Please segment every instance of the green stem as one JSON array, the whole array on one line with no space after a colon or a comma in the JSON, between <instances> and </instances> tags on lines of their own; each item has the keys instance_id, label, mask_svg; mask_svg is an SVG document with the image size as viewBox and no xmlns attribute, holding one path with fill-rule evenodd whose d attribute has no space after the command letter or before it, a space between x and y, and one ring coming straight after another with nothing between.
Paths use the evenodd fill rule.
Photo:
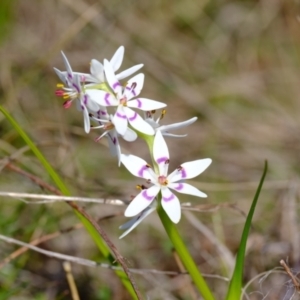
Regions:
<instances>
[{"instance_id":1,"label":"green stem","mask_svg":"<svg viewBox=\"0 0 300 300\"><path fill-rule=\"evenodd\" d=\"M194 261L191 256L182 239L177 229L168 216L161 205L161 192L158 198L158 209L157 207L158 214L167 233L176 251L180 258L193 280L200 293L205 300L215 300L209 288ZM140 136L144 138L149 148L150 153L154 167L157 174L159 172L158 167L153 157L153 150L154 136L147 136L139 134Z\"/></svg>"},{"instance_id":2,"label":"green stem","mask_svg":"<svg viewBox=\"0 0 300 300\"><path fill-rule=\"evenodd\" d=\"M167 233L176 251L184 265L186 269L189 273L193 280L200 293L205 300L215 300L211 292L199 270L192 258L189 252L181 238L180 234L175 226L171 221L165 212L161 205L159 205L157 210L158 214Z\"/></svg>"},{"instance_id":3,"label":"green stem","mask_svg":"<svg viewBox=\"0 0 300 300\"><path fill-rule=\"evenodd\" d=\"M67 196L72 195L60 177L52 167L44 156L21 127L7 111L0 105L0 110L3 114L16 130L30 148L35 155L47 171L50 176L62 193ZM87 219L77 211L74 210L75 213L80 220L84 225L86 229L92 238L102 254L106 259L112 263L116 262L109 249L97 231L88 219ZM121 280L123 284L128 291L134 299L138 299L134 290L129 280L124 272L120 271L116 271L116 273Z\"/></svg>"}]
</instances>

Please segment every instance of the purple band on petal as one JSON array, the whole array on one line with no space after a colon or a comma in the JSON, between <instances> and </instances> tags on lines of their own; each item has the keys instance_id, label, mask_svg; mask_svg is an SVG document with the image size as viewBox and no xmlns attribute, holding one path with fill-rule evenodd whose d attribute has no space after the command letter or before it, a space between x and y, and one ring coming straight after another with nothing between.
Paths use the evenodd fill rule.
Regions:
<instances>
[{"instance_id":1,"label":"purple band on petal","mask_svg":"<svg viewBox=\"0 0 300 300\"><path fill-rule=\"evenodd\" d=\"M106 115L107 114L106 111L100 110L99 111L98 109L97 114L100 118L101 115Z\"/></svg>"},{"instance_id":2,"label":"purple band on petal","mask_svg":"<svg viewBox=\"0 0 300 300\"><path fill-rule=\"evenodd\" d=\"M82 105L80 105L81 109L84 110L84 106Z\"/></svg>"},{"instance_id":3,"label":"purple band on petal","mask_svg":"<svg viewBox=\"0 0 300 300\"><path fill-rule=\"evenodd\" d=\"M186 172L184 168L181 168L181 174L182 178L186 178L187 176Z\"/></svg>"},{"instance_id":4,"label":"purple band on petal","mask_svg":"<svg viewBox=\"0 0 300 300\"><path fill-rule=\"evenodd\" d=\"M142 106L142 101L140 99L136 99L136 100L138 103L138 108L141 108Z\"/></svg>"},{"instance_id":5,"label":"purple band on petal","mask_svg":"<svg viewBox=\"0 0 300 300\"><path fill-rule=\"evenodd\" d=\"M173 188L176 190L179 191L183 189L183 184L181 183L177 183L177 186Z\"/></svg>"},{"instance_id":6,"label":"purple band on petal","mask_svg":"<svg viewBox=\"0 0 300 300\"><path fill-rule=\"evenodd\" d=\"M126 90L130 90L130 92L134 95L132 96L136 96L135 88L137 84L135 83L134 83L130 86L132 87L126 86Z\"/></svg>"},{"instance_id":7,"label":"purple band on petal","mask_svg":"<svg viewBox=\"0 0 300 300\"><path fill-rule=\"evenodd\" d=\"M116 145L117 143L117 141L115 137L112 139L113 144Z\"/></svg>"},{"instance_id":8,"label":"purple band on petal","mask_svg":"<svg viewBox=\"0 0 300 300\"><path fill-rule=\"evenodd\" d=\"M120 86L122 85L118 82L117 82L113 84L112 88L114 89L119 86Z\"/></svg>"},{"instance_id":9,"label":"purple band on petal","mask_svg":"<svg viewBox=\"0 0 300 300\"><path fill-rule=\"evenodd\" d=\"M169 159L168 157L160 157L162 158L158 158L156 161L158 164L165 163L165 161Z\"/></svg>"},{"instance_id":10,"label":"purple band on petal","mask_svg":"<svg viewBox=\"0 0 300 300\"><path fill-rule=\"evenodd\" d=\"M76 90L79 94L80 90L80 89L78 85L74 83L72 83L72 85Z\"/></svg>"},{"instance_id":11,"label":"purple band on petal","mask_svg":"<svg viewBox=\"0 0 300 300\"><path fill-rule=\"evenodd\" d=\"M71 73L67 73L69 79L72 80L73 79L73 75Z\"/></svg>"},{"instance_id":12,"label":"purple band on petal","mask_svg":"<svg viewBox=\"0 0 300 300\"><path fill-rule=\"evenodd\" d=\"M134 121L137 117L137 113L135 112L133 116L129 118L130 121Z\"/></svg>"},{"instance_id":13,"label":"purple band on petal","mask_svg":"<svg viewBox=\"0 0 300 300\"><path fill-rule=\"evenodd\" d=\"M87 105L88 101L88 96L86 95L84 95L84 104Z\"/></svg>"},{"instance_id":14,"label":"purple band on petal","mask_svg":"<svg viewBox=\"0 0 300 300\"><path fill-rule=\"evenodd\" d=\"M168 202L174 199L175 198L174 194L172 194L168 197L162 197L163 201Z\"/></svg>"},{"instance_id":15,"label":"purple band on petal","mask_svg":"<svg viewBox=\"0 0 300 300\"><path fill-rule=\"evenodd\" d=\"M149 167L146 165L145 165L138 171L138 175L141 177L143 177L143 174L146 169L147 171Z\"/></svg>"},{"instance_id":16,"label":"purple band on petal","mask_svg":"<svg viewBox=\"0 0 300 300\"><path fill-rule=\"evenodd\" d=\"M146 200L150 201L154 200L152 199L155 197L150 195L150 197L147 193L147 189L143 191L142 194L142 195Z\"/></svg>"},{"instance_id":17,"label":"purple band on petal","mask_svg":"<svg viewBox=\"0 0 300 300\"><path fill-rule=\"evenodd\" d=\"M109 105L107 106L111 105L110 101L109 100L110 94L108 93L106 93L104 98L106 105Z\"/></svg>"},{"instance_id":18,"label":"purple band on petal","mask_svg":"<svg viewBox=\"0 0 300 300\"><path fill-rule=\"evenodd\" d=\"M126 119L126 115L121 114L118 112L117 111L116 116L120 118Z\"/></svg>"}]
</instances>

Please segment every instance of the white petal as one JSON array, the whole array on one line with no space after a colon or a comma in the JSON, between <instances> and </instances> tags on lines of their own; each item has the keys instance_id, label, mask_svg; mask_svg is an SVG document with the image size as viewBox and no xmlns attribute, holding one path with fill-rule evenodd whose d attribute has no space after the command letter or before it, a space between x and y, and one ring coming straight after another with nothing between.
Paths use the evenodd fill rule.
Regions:
<instances>
[{"instance_id":1,"label":"white petal","mask_svg":"<svg viewBox=\"0 0 300 300\"><path fill-rule=\"evenodd\" d=\"M142 73L140 73L136 75L127 82L125 89L124 94L128 100L139 95L143 87L144 81L144 74Z\"/></svg>"},{"instance_id":2,"label":"white petal","mask_svg":"<svg viewBox=\"0 0 300 300\"><path fill-rule=\"evenodd\" d=\"M169 175L167 179L171 182L175 182L184 179L194 178L200 174L211 164L212 160L208 158L206 159L202 159L189 162L183 164L172 173Z\"/></svg>"},{"instance_id":3,"label":"white petal","mask_svg":"<svg viewBox=\"0 0 300 300\"><path fill-rule=\"evenodd\" d=\"M104 74L104 66L98 60L94 59L92 59L90 69L91 75L97 79L97 82L101 83L105 81Z\"/></svg>"},{"instance_id":4,"label":"white petal","mask_svg":"<svg viewBox=\"0 0 300 300\"><path fill-rule=\"evenodd\" d=\"M181 217L181 208L179 200L176 196L176 195L171 192L168 188L163 188L161 192L162 192L162 199L161 203L163 208L173 223L178 223Z\"/></svg>"},{"instance_id":5,"label":"white petal","mask_svg":"<svg viewBox=\"0 0 300 300\"><path fill-rule=\"evenodd\" d=\"M163 135L163 136L170 137L178 138L182 138L187 136L187 134L181 135L173 134L163 131L161 131ZM159 130L161 129L156 129Z\"/></svg>"},{"instance_id":6,"label":"white petal","mask_svg":"<svg viewBox=\"0 0 300 300\"><path fill-rule=\"evenodd\" d=\"M123 108L123 106L119 106L114 116L112 121L115 126L116 131L121 135L123 136L127 130L128 126L128 124L127 117Z\"/></svg>"},{"instance_id":7,"label":"white petal","mask_svg":"<svg viewBox=\"0 0 300 300\"><path fill-rule=\"evenodd\" d=\"M68 73L68 77L72 77L72 69L69 63L67 58L63 52L61 50L61 52L63 59L66 69L67 73Z\"/></svg>"},{"instance_id":8,"label":"white petal","mask_svg":"<svg viewBox=\"0 0 300 300\"><path fill-rule=\"evenodd\" d=\"M194 117L186 121L182 122L175 123L167 125L166 125L161 126L157 129L163 131L167 131L176 129L185 127L192 124L193 123L199 118L196 117Z\"/></svg>"},{"instance_id":9,"label":"white petal","mask_svg":"<svg viewBox=\"0 0 300 300\"><path fill-rule=\"evenodd\" d=\"M91 75L87 73L77 72L73 72L74 75L79 76L81 82L85 83L86 82L97 83L98 81ZM86 84L85 87L90 85L92 84Z\"/></svg>"},{"instance_id":10,"label":"white petal","mask_svg":"<svg viewBox=\"0 0 300 300\"><path fill-rule=\"evenodd\" d=\"M143 118L134 111L127 107L124 107L124 110L127 117L128 121L132 127L136 129L138 131L148 135L153 135L154 133L154 129L148 123L143 120Z\"/></svg>"},{"instance_id":11,"label":"white petal","mask_svg":"<svg viewBox=\"0 0 300 300\"><path fill-rule=\"evenodd\" d=\"M125 212L125 216L130 217L134 216L138 214L152 203L152 202L157 195L160 190L160 187L154 185L154 186L151 187L147 189L141 191L132 201L127 208Z\"/></svg>"},{"instance_id":12,"label":"white petal","mask_svg":"<svg viewBox=\"0 0 300 300\"><path fill-rule=\"evenodd\" d=\"M150 172L149 171L150 166L147 163L147 162L140 158L136 156L132 155L128 155L122 154L121 157L121 161L131 174L135 175L134 176L146 179L152 179L152 176Z\"/></svg>"},{"instance_id":13,"label":"white petal","mask_svg":"<svg viewBox=\"0 0 300 300\"><path fill-rule=\"evenodd\" d=\"M104 68L106 79L108 83L112 89L116 94L120 94L122 91L122 87L120 83L117 79L114 72L113 68L109 61L105 59L104 62Z\"/></svg>"},{"instance_id":14,"label":"white petal","mask_svg":"<svg viewBox=\"0 0 300 300\"><path fill-rule=\"evenodd\" d=\"M89 133L90 131L90 120L88 111L86 107L85 106L81 106L82 112L83 110L84 124L84 128L86 133Z\"/></svg>"},{"instance_id":15,"label":"white petal","mask_svg":"<svg viewBox=\"0 0 300 300\"><path fill-rule=\"evenodd\" d=\"M67 82L67 73L65 72L63 72L56 68L53 68L55 72L62 82L66 84Z\"/></svg>"},{"instance_id":16,"label":"white petal","mask_svg":"<svg viewBox=\"0 0 300 300\"><path fill-rule=\"evenodd\" d=\"M131 75L143 67L143 64L138 64L140 65L136 65L130 68L125 70L118 74L116 74L117 79L120 80L121 80Z\"/></svg>"},{"instance_id":17,"label":"white petal","mask_svg":"<svg viewBox=\"0 0 300 300\"><path fill-rule=\"evenodd\" d=\"M131 219L131 220L124 224L119 227L121 229L125 229L129 228L118 238L121 239L131 232L134 228L138 226L144 219L156 209L156 206L149 205L146 209L145 209L138 215Z\"/></svg>"},{"instance_id":18,"label":"white petal","mask_svg":"<svg viewBox=\"0 0 300 300\"><path fill-rule=\"evenodd\" d=\"M128 127L124 135L123 134L123 139L129 142L132 142L136 140L137 139L137 135L135 131L134 131Z\"/></svg>"},{"instance_id":19,"label":"white petal","mask_svg":"<svg viewBox=\"0 0 300 300\"><path fill-rule=\"evenodd\" d=\"M117 100L114 96L114 95L111 94L102 90L88 89L86 91L87 96L88 94L90 98L90 99L98 104L102 106L117 106L119 102Z\"/></svg>"},{"instance_id":20,"label":"white petal","mask_svg":"<svg viewBox=\"0 0 300 300\"><path fill-rule=\"evenodd\" d=\"M107 133L108 142L110 151L112 155L113 156L117 156L118 160L118 166L120 166L121 162L121 151L116 132L112 130L111 132Z\"/></svg>"},{"instance_id":21,"label":"white petal","mask_svg":"<svg viewBox=\"0 0 300 300\"><path fill-rule=\"evenodd\" d=\"M127 102L128 107L136 108L140 109L144 111L150 111L166 107L166 104L164 103L149 99L143 98L139 98L137 99L131 100Z\"/></svg>"},{"instance_id":22,"label":"white petal","mask_svg":"<svg viewBox=\"0 0 300 300\"><path fill-rule=\"evenodd\" d=\"M96 112L100 109L100 105L95 101L94 101L90 98L88 94L84 94L83 97L84 105L87 107L88 111L96 113L94 112Z\"/></svg>"},{"instance_id":23,"label":"white petal","mask_svg":"<svg viewBox=\"0 0 300 300\"><path fill-rule=\"evenodd\" d=\"M207 195L199 190L193 186L189 184L185 183L180 183L181 182L177 183L170 183L169 182L168 187L173 189L180 193L187 194L204 198L208 197L207 196Z\"/></svg>"},{"instance_id":24,"label":"white petal","mask_svg":"<svg viewBox=\"0 0 300 300\"><path fill-rule=\"evenodd\" d=\"M154 129L156 129L160 126L151 118L145 118L145 121L150 125L152 125L150 126Z\"/></svg>"},{"instance_id":25,"label":"white petal","mask_svg":"<svg viewBox=\"0 0 300 300\"><path fill-rule=\"evenodd\" d=\"M162 175L166 176L167 174L169 162L169 153L167 145L160 131L157 131L154 139L153 148L153 155L155 160L159 167L159 174Z\"/></svg>"},{"instance_id":26,"label":"white petal","mask_svg":"<svg viewBox=\"0 0 300 300\"><path fill-rule=\"evenodd\" d=\"M114 71L117 71L120 67L122 63L124 54L124 46L120 46L115 53L110 61L110 62L112 66Z\"/></svg>"}]
</instances>

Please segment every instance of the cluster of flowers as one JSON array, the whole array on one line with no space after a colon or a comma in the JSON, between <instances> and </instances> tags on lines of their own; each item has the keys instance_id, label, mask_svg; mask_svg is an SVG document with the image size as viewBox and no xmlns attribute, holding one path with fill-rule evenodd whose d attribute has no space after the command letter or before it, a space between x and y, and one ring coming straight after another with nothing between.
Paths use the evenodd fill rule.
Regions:
<instances>
[{"instance_id":1,"label":"cluster of flowers","mask_svg":"<svg viewBox=\"0 0 300 300\"><path fill-rule=\"evenodd\" d=\"M104 59L103 64L95 59L91 60L90 74L77 72L73 72L66 56L62 53L66 71L61 71L55 68L55 72L63 83L57 85L56 95L64 99L64 107L69 108L75 99L79 110L83 112L85 132L89 133L91 128L96 129L100 128L105 131L95 140L98 141L106 135L111 153L118 158L118 164L122 164L135 176L146 179L147 183L153 185L148 188L141 186L141 191L130 203L125 212L125 216L134 218L119 228L127 229L120 238L124 237L132 230L148 215L156 209L158 196L161 192L161 205L171 220L175 223L179 222L181 215L180 201L170 189L183 193L200 197L207 197L204 193L192 186L183 182L183 180L195 177L204 171L211 163L211 159L203 159L185 163L179 166L175 171L168 175L169 157L168 148L163 136L182 137L186 135L178 135L170 133L169 131L187 126L196 121L196 116L184 122L161 126L159 123L165 114L165 110L162 110L161 116L155 120L154 115L156 110L166 107L164 103L150 99L138 97L143 87L144 81L144 74L140 73L128 80L123 85L120 81L142 68L144 64L139 64L117 74L123 60L124 49L122 45L113 56L111 60ZM153 169L147 162L136 156L122 154L118 138L121 137L130 143L137 139L138 135L143 136L154 136L152 153L157 167ZM141 110L145 113L143 118L133 109ZM91 127L91 121L96 122L96 126Z\"/></svg>"}]
</instances>

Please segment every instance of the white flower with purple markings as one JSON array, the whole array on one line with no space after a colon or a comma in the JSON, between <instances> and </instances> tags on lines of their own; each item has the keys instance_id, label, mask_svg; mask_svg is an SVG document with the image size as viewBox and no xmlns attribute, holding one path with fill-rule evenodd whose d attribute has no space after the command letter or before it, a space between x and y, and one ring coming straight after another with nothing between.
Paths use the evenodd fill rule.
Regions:
<instances>
[{"instance_id":1,"label":"white flower with purple markings","mask_svg":"<svg viewBox=\"0 0 300 300\"><path fill-rule=\"evenodd\" d=\"M112 106L117 107L116 113L114 115L114 123L117 131L120 135L124 135L128 127L128 123L135 129L145 134L150 135L154 135L154 129L139 115L132 108L139 109L145 111L149 111L162 108L166 106L166 104L157 101L144 98L136 98L140 93L144 83L144 74L140 73L129 80L128 81L124 88L117 78L109 61L104 60L104 68L107 81L112 91L112 93L101 90L95 90L93 89L87 90L87 94L97 103L102 106L108 107Z\"/></svg>"},{"instance_id":2,"label":"white flower with purple markings","mask_svg":"<svg viewBox=\"0 0 300 300\"><path fill-rule=\"evenodd\" d=\"M202 173L211 163L211 159L202 159L189 162L182 164L174 171L168 175L169 159L169 151L161 132L157 131L154 139L153 150L153 158L158 166L158 170L157 174L145 160L133 155L121 155L121 161L128 170L135 176L146 179L148 183L154 184L153 186L143 190L134 198L125 211L125 216L130 217L135 216L142 212L145 208L149 206L161 191L162 198L160 203L169 217L174 223L178 223L181 217L181 209L179 200L175 194L171 190L171 189L181 193L202 197L207 197L207 195L193 186L183 182L183 180L193 178Z\"/></svg>"},{"instance_id":3,"label":"white flower with purple markings","mask_svg":"<svg viewBox=\"0 0 300 300\"><path fill-rule=\"evenodd\" d=\"M99 105L91 100L89 96L86 94L79 75L74 73L73 72L69 63L66 57L62 51L64 63L67 71L63 72L55 68L54 69L58 76L65 84L57 84L58 90L54 93L58 96L66 100L64 103L64 108L69 108L74 100L78 100L77 103L77 108L83 112L84 120L84 127L86 132L89 133L90 129L90 124L89 111L93 112L99 110Z\"/></svg>"},{"instance_id":4,"label":"white flower with purple markings","mask_svg":"<svg viewBox=\"0 0 300 300\"><path fill-rule=\"evenodd\" d=\"M104 71L104 67L102 63L95 59L92 59L90 65L90 74L86 73L81 73L77 72L75 73L81 76L81 78L85 78L85 82L89 82L95 84L100 84L106 82L105 74ZM113 56L110 61L110 63L115 73L119 69L122 63L124 55L124 50L125 52L124 46L120 46L117 50ZM121 80L131 75L143 67L143 64L139 64L125 70L118 74L116 74L116 79Z\"/></svg>"}]
</instances>

